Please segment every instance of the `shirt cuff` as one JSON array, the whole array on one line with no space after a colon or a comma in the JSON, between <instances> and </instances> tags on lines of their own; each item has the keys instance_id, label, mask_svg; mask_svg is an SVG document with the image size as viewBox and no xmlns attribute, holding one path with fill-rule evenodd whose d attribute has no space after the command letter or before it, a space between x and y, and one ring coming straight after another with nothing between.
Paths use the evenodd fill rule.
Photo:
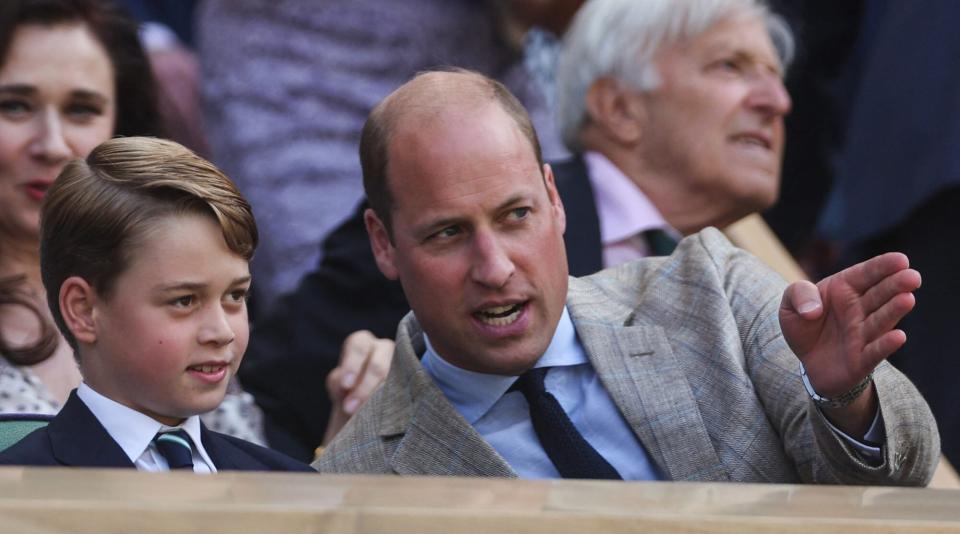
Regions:
<instances>
[{"instance_id":1,"label":"shirt cuff","mask_svg":"<svg viewBox=\"0 0 960 534\"><path fill-rule=\"evenodd\" d=\"M843 439L866 460L879 465L882 461L882 455L881 446L886 439L884 422L879 407L877 408L875 416L870 427L864 435L862 440L855 439L834 426L818 407L818 409L829 427L834 433Z\"/></svg>"}]
</instances>

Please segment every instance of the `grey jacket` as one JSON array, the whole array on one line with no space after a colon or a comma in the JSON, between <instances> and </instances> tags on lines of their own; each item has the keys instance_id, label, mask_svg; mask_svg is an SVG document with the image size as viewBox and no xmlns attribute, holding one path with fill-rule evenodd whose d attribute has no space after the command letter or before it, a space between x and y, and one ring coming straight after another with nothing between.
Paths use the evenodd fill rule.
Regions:
<instances>
[{"instance_id":1,"label":"grey jacket","mask_svg":"<svg viewBox=\"0 0 960 534\"><path fill-rule=\"evenodd\" d=\"M870 467L827 427L825 420L805 392L798 373L798 361L782 338L777 313L784 282L752 256L730 245L720 232L709 229L683 240L673 256L640 260L581 279L571 277L567 305L577 333L600 379L659 470L670 480L709 481L922 485L929 481L940 455L939 436L928 406L913 386L900 372L884 361L873 373L886 431L882 465ZM456 411L420 365L417 357L425 351L422 332L412 313L399 326L393 366L386 381L313 465L322 472L517 477L513 469Z\"/></svg>"}]
</instances>

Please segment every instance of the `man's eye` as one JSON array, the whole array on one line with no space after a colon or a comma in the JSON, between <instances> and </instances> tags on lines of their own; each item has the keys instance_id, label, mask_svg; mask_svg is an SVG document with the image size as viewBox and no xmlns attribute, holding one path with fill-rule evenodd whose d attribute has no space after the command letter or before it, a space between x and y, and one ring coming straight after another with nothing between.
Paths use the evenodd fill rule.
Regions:
<instances>
[{"instance_id":1,"label":"man's eye","mask_svg":"<svg viewBox=\"0 0 960 534\"><path fill-rule=\"evenodd\" d=\"M460 233L460 229L455 226L450 226L442 229L432 235L431 237L436 238L441 238L441 239L454 237Z\"/></svg>"},{"instance_id":2,"label":"man's eye","mask_svg":"<svg viewBox=\"0 0 960 534\"><path fill-rule=\"evenodd\" d=\"M515 220L522 220L528 217L530 213L531 209L528 207L522 207L518 208L515 208L510 211L510 217Z\"/></svg>"}]
</instances>

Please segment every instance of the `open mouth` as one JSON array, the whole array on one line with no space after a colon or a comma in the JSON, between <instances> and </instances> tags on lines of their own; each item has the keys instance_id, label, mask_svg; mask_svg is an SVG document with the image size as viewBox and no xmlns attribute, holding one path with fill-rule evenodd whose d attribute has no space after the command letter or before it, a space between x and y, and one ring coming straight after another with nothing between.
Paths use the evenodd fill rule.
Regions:
<instances>
[{"instance_id":1,"label":"open mouth","mask_svg":"<svg viewBox=\"0 0 960 534\"><path fill-rule=\"evenodd\" d=\"M749 135L742 135L734 137L734 142L741 143L747 145L759 147L768 150L771 148L771 143L767 140L760 137Z\"/></svg>"},{"instance_id":2,"label":"open mouth","mask_svg":"<svg viewBox=\"0 0 960 534\"><path fill-rule=\"evenodd\" d=\"M227 375L228 363L204 363L190 366L186 369L189 373L203 381L211 383L217 383L224 379Z\"/></svg>"},{"instance_id":3,"label":"open mouth","mask_svg":"<svg viewBox=\"0 0 960 534\"><path fill-rule=\"evenodd\" d=\"M42 200L52 185L50 182L40 181L27 183L25 187L28 196L36 200Z\"/></svg>"},{"instance_id":4,"label":"open mouth","mask_svg":"<svg viewBox=\"0 0 960 534\"><path fill-rule=\"evenodd\" d=\"M492 326L506 326L512 324L518 319L527 302L521 302L515 304L491 307L478 311L473 314L478 320L485 324Z\"/></svg>"}]
</instances>

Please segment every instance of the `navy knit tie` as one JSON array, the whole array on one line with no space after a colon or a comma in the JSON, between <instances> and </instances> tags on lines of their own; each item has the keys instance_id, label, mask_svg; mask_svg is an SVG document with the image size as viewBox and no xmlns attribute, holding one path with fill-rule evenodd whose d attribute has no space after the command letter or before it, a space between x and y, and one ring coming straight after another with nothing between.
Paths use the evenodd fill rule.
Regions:
<instances>
[{"instance_id":1,"label":"navy knit tie","mask_svg":"<svg viewBox=\"0 0 960 534\"><path fill-rule=\"evenodd\" d=\"M544 450L562 477L577 479L604 479L623 480L618 472L586 441L573 424L554 395L545 390L544 379L549 367L542 367L529 370L520 376L512 388L522 392L528 403L531 421L537 436Z\"/></svg>"},{"instance_id":2,"label":"navy knit tie","mask_svg":"<svg viewBox=\"0 0 960 534\"><path fill-rule=\"evenodd\" d=\"M187 433L181 429L177 429L171 431L159 433L156 435L153 441L157 449L160 453L167 461L170 470L183 469L193 470L192 451L192 441Z\"/></svg>"}]
</instances>

